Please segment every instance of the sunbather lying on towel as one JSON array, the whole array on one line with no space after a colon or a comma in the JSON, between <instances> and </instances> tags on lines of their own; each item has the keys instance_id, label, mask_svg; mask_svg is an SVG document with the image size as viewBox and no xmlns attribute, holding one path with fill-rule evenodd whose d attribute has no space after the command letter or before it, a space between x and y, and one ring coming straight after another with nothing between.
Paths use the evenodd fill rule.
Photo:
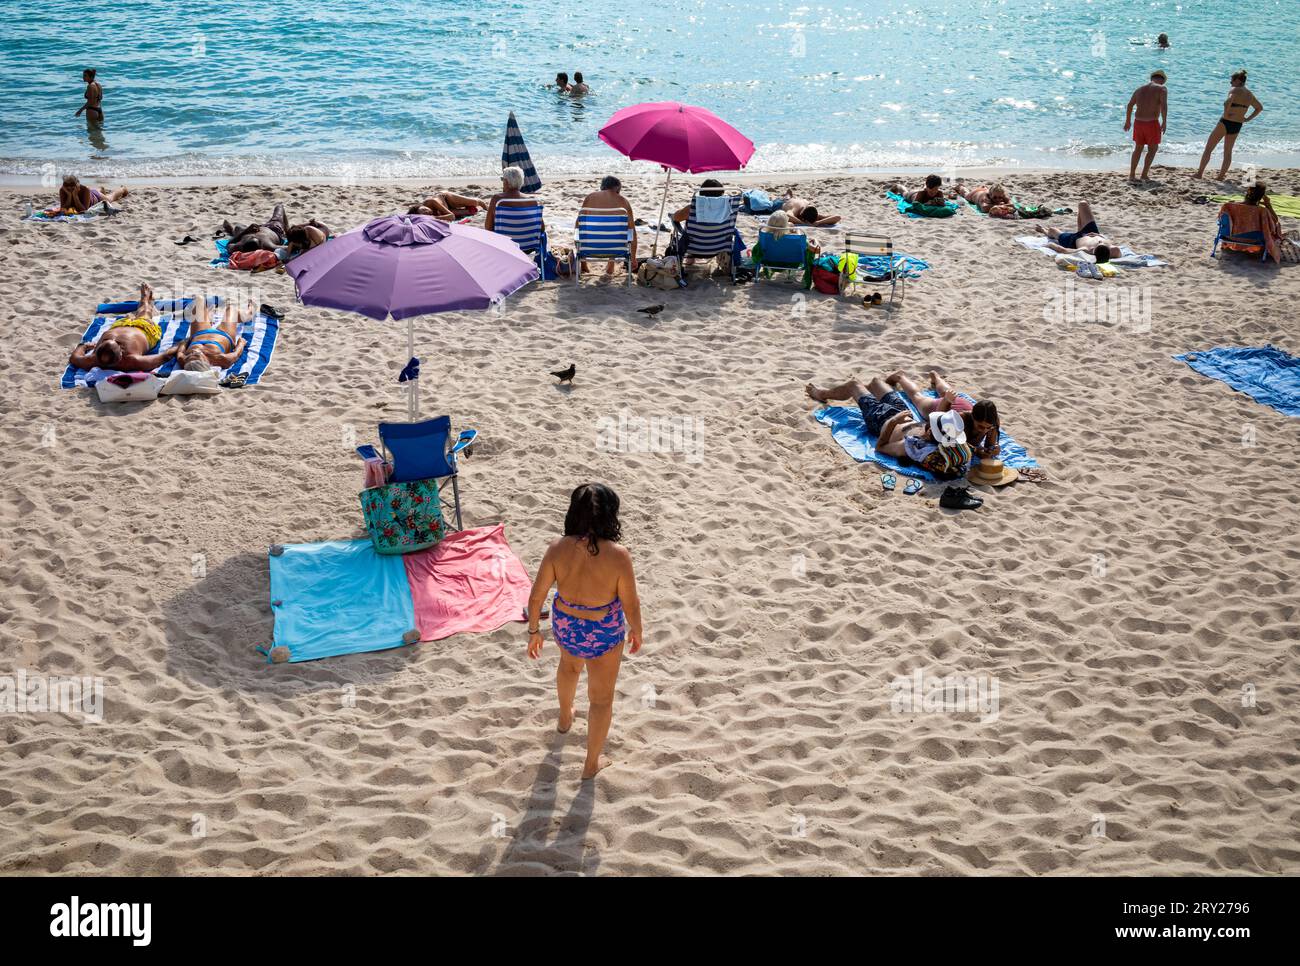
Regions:
<instances>
[{"instance_id":1,"label":"sunbather lying on towel","mask_svg":"<svg viewBox=\"0 0 1300 966\"><path fill-rule=\"evenodd\" d=\"M824 215L807 199L795 196L792 191L787 191L785 198L782 203L782 208L789 216L792 222L796 224L818 227L829 227L840 222L842 216L834 215Z\"/></svg>"},{"instance_id":2,"label":"sunbather lying on towel","mask_svg":"<svg viewBox=\"0 0 1300 966\"><path fill-rule=\"evenodd\" d=\"M227 369L236 363L243 352L246 342L238 333L240 323L251 320L257 314L250 300L242 311L228 301L225 306L222 319L215 327L211 322L211 311L205 298L195 300L196 309L190 335L176 346L178 364L187 370L205 372L212 368Z\"/></svg>"},{"instance_id":3,"label":"sunbather lying on towel","mask_svg":"<svg viewBox=\"0 0 1300 966\"><path fill-rule=\"evenodd\" d=\"M942 177L932 174L926 178L924 187L908 192L900 182L890 186L889 192L900 196L907 202L926 206L939 207L943 206L947 199L942 187Z\"/></svg>"},{"instance_id":4,"label":"sunbather lying on towel","mask_svg":"<svg viewBox=\"0 0 1300 966\"><path fill-rule=\"evenodd\" d=\"M810 383L805 387L809 397L823 403L839 400L855 400L861 410L867 433L875 439L875 451L894 457L903 463L917 465L944 480L965 476L972 459L972 450L968 444L963 422L958 413L950 411L931 411L922 423L915 421L901 391L890 387L883 378L875 377L866 386L853 377L839 386L822 388Z\"/></svg>"},{"instance_id":5,"label":"sunbather lying on towel","mask_svg":"<svg viewBox=\"0 0 1300 966\"><path fill-rule=\"evenodd\" d=\"M76 176L66 175L59 190L58 207L62 212L83 213L100 202L117 202L129 194L128 189L124 187L111 191L107 188L102 186L97 190L81 184Z\"/></svg>"},{"instance_id":6,"label":"sunbather lying on towel","mask_svg":"<svg viewBox=\"0 0 1300 966\"><path fill-rule=\"evenodd\" d=\"M178 351L174 346L158 354L156 350L162 336L161 326L156 320L157 313L151 288L146 284L141 284L139 307L128 316L113 323L102 333L97 343L82 343L70 354L69 363L76 368L87 370L97 367L126 372L147 372L158 368Z\"/></svg>"},{"instance_id":7,"label":"sunbather lying on towel","mask_svg":"<svg viewBox=\"0 0 1300 966\"><path fill-rule=\"evenodd\" d=\"M324 243L329 237L331 233L327 226L314 218L303 224L291 226L286 233L287 256L292 257Z\"/></svg>"},{"instance_id":8,"label":"sunbather lying on towel","mask_svg":"<svg viewBox=\"0 0 1300 966\"><path fill-rule=\"evenodd\" d=\"M955 187L956 194L963 198L970 204L986 214L994 208L1002 206L1010 207L1012 203L1011 199L1004 185L1000 182L990 186L984 186L968 189L959 182Z\"/></svg>"},{"instance_id":9,"label":"sunbather lying on towel","mask_svg":"<svg viewBox=\"0 0 1300 966\"><path fill-rule=\"evenodd\" d=\"M410 208L408 213L432 215L443 220L452 221L475 215L478 211L487 207L488 201L460 195L446 191L437 192Z\"/></svg>"},{"instance_id":10,"label":"sunbather lying on towel","mask_svg":"<svg viewBox=\"0 0 1300 966\"><path fill-rule=\"evenodd\" d=\"M222 227L230 239L227 248L228 254L258 251L272 251L284 244L284 239L288 230L288 221L283 204L276 204L269 220L259 224L251 224L241 227L233 224L228 220L224 221Z\"/></svg>"},{"instance_id":11,"label":"sunbather lying on towel","mask_svg":"<svg viewBox=\"0 0 1300 966\"><path fill-rule=\"evenodd\" d=\"M973 403L957 394L936 370L928 373L931 388L935 395L923 392L920 385L899 370L885 377L887 384L905 393L919 412L927 418L934 412L954 411L961 417L967 441L976 456L981 459L997 457L999 450L1000 422L996 406L991 400L985 399Z\"/></svg>"},{"instance_id":12,"label":"sunbather lying on towel","mask_svg":"<svg viewBox=\"0 0 1300 966\"><path fill-rule=\"evenodd\" d=\"M1091 255L1099 265L1120 254L1120 245L1100 232L1088 202L1083 201L1079 203L1077 215L1077 232L1063 232L1055 228L1045 228L1039 224L1035 226L1039 232L1047 235L1051 240L1047 246L1051 250L1063 253L1080 252Z\"/></svg>"}]
</instances>

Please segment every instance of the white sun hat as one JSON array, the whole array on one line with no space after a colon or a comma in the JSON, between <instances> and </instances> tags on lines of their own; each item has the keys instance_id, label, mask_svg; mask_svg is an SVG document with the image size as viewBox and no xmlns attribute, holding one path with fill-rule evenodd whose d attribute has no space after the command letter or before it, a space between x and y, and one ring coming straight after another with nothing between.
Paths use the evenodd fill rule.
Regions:
<instances>
[{"instance_id":1,"label":"white sun hat","mask_svg":"<svg viewBox=\"0 0 1300 966\"><path fill-rule=\"evenodd\" d=\"M942 412L932 412L929 416L929 423L931 431L936 441L942 446L952 446L965 443L966 439L963 420L960 414L951 410Z\"/></svg>"}]
</instances>

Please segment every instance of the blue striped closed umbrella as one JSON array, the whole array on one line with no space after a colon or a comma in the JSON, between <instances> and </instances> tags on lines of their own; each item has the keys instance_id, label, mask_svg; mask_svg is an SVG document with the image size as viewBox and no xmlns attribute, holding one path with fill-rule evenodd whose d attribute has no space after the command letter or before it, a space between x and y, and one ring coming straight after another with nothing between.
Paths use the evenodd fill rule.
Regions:
<instances>
[{"instance_id":1,"label":"blue striped closed umbrella","mask_svg":"<svg viewBox=\"0 0 1300 966\"><path fill-rule=\"evenodd\" d=\"M502 167L519 166L524 172L525 180L521 191L525 193L535 193L541 189L542 183L533 164L514 115L511 111L508 120L502 155Z\"/></svg>"}]
</instances>

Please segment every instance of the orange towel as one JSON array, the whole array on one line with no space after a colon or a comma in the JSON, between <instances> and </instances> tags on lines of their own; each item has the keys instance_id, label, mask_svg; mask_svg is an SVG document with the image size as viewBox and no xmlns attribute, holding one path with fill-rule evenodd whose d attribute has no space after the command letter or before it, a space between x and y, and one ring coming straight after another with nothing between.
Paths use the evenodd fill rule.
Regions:
<instances>
[{"instance_id":1,"label":"orange towel","mask_svg":"<svg viewBox=\"0 0 1300 966\"><path fill-rule=\"evenodd\" d=\"M1266 252L1276 262L1280 262L1280 246L1282 235L1280 223L1276 215L1269 209L1261 205L1249 205L1242 202L1228 202L1221 206L1220 215L1227 213L1233 236L1258 231L1264 236ZM1252 247L1229 242L1222 242L1223 247L1239 251L1244 247Z\"/></svg>"}]
</instances>

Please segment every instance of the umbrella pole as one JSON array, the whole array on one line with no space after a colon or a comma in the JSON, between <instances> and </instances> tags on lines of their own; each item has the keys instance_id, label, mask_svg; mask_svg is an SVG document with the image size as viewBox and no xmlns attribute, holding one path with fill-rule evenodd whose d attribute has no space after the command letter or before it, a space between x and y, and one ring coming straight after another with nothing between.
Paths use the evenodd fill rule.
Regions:
<instances>
[{"instance_id":1,"label":"umbrella pole","mask_svg":"<svg viewBox=\"0 0 1300 966\"><path fill-rule=\"evenodd\" d=\"M661 209L658 220L656 224L656 231L652 249L652 257L657 256L657 244L666 206L666 199L671 178L671 169L666 168L667 175L661 203Z\"/></svg>"},{"instance_id":2,"label":"umbrella pole","mask_svg":"<svg viewBox=\"0 0 1300 966\"><path fill-rule=\"evenodd\" d=\"M411 422L418 422L419 412L418 375L416 377L408 381L408 412ZM413 318L408 318L408 360L414 358L415 346L414 337Z\"/></svg>"}]
</instances>

